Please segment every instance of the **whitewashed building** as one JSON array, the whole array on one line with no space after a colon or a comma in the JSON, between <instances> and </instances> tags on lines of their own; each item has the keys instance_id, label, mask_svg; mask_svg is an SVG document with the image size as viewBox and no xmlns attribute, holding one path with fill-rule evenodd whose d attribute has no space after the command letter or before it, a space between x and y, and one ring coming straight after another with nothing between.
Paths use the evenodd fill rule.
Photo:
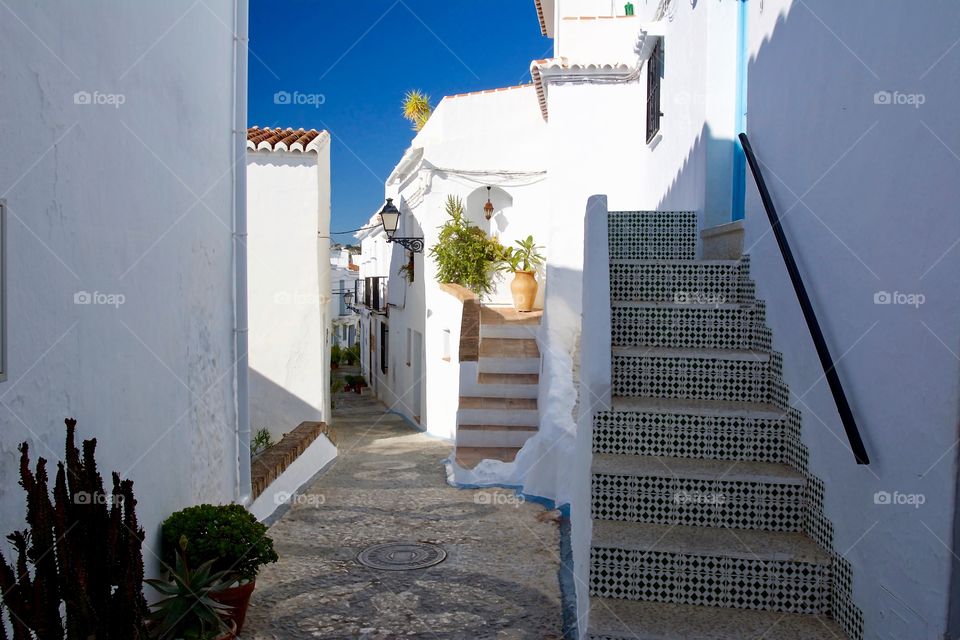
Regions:
<instances>
[{"instance_id":1,"label":"whitewashed building","mask_svg":"<svg viewBox=\"0 0 960 640\"><path fill-rule=\"evenodd\" d=\"M18 486L18 443L28 441L33 462L41 455L52 464L64 455L65 417L78 419L78 438L97 438L97 461L102 474L116 471L134 481L138 515L147 535L146 573L157 576L159 523L175 510L200 502L250 501L248 438L243 224L245 219L244 158L246 151L246 2L207 4L174 0L157 4L11 3L0 20L0 141L0 199L2 203L3 371L0 392L0 526L2 535L24 527L24 493Z\"/></svg>"},{"instance_id":2,"label":"whitewashed building","mask_svg":"<svg viewBox=\"0 0 960 640\"><path fill-rule=\"evenodd\" d=\"M531 62L532 85L443 99L387 181L385 192L403 212L397 235L435 240L446 195L461 195L480 226L486 185L504 189L508 226L488 225L505 239L531 232L546 248L541 323L525 337L483 322L463 339L469 296L434 283L430 260L415 254L413 283L395 275L410 257L375 230L363 237L366 274L389 279L378 310L366 315L366 365L378 395L431 433L458 442L485 419L504 432L495 403L480 402L473 376L484 375L485 341L535 339L539 356L534 429L509 456L507 442L472 443L496 460L450 466L453 482L510 484L569 507L579 631L585 638L686 637L706 627L718 637L957 638L960 630L957 558L957 402L958 302L949 280L957 270L956 168L960 140L948 106L957 103L959 17L946 1L921 12L905 5L862 10L821 1L631 3L634 16L604 0L535 0L541 32L554 41L554 57ZM770 202L777 209L833 364L823 367L765 210ZM764 203L737 136L747 133L770 194ZM845 420L830 379L837 375L856 421ZM502 288L487 303L506 301Z\"/></svg>"},{"instance_id":3,"label":"whitewashed building","mask_svg":"<svg viewBox=\"0 0 960 640\"><path fill-rule=\"evenodd\" d=\"M332 325L332 343L348 349L358 342L359 323L359 316L355 309L353 301L357 291L357 283L359 279L359 265L353 263L353 255L349 249L342 247L331 252L330 288L331 292L328 314Z\"/></svg>"},{"instance_id":4,"label":"whitewashed building","mask_svg":"<svg viewBox=\"0 0 960 640\"><path fill-rule=\"evenodd\" d=\"M249 340L251 421L254 431L265 427L276 441L304 421L329 421L330 404L329 356L331 343L329 222L330 218L330 136L326 131L259 128L251 127L247 134L247 172L250 327Z\"/></svg>"}]
</instances>

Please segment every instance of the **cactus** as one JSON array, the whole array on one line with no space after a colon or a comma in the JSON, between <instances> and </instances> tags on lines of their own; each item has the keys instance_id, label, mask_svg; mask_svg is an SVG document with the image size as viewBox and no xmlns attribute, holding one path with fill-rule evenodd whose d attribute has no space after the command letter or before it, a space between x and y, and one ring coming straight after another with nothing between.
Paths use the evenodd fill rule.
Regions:
<instances>
[{"instance_id":1,"label":"cactus","mask_svg":"<svg viewBox=\"0 0 960 640\"><path fill-rule=\"evenodd\" d=\"M145 621L147 606L142 591L143 576L142 545L144 534L136 518L132 481L120 479L118 474L112 473L113 489L107 496L95 459L96 439L82 442L82 454L75 444L76 420L66 419L66 461L58 464L51 502L45 458L38 458L35 472L30 470L29 445L25 442L20 445L20 484L27 493L27 529L10 534L8 538L16 554L15 568L0 557L0 589L3 595L0 611L0 640L6 640L3 615L7 613L13 640L57 640L94 637L98 640L145 640L148 636Z\"/></svg>"}]
</instances>

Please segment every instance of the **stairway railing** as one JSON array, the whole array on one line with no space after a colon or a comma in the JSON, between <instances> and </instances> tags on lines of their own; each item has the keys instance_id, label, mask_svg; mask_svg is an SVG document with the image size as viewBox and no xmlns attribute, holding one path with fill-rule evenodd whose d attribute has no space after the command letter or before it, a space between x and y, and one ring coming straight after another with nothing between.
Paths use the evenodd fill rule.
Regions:
<instances>
[{"instance_id":1,"label":"stairway railing","mask_svg":"<svg viewBox=\"0 0 960 640\"><path fill-rule=\"evenodd\" d=\"M784 232L776 209L766 185L758 162L745 133L739 133L739 139L757 186L763 204L809 330L831 391L849 443L857 463L865 465L870 462L853 414L822 331L787 239Z\"/></svg>"}]
</instances>

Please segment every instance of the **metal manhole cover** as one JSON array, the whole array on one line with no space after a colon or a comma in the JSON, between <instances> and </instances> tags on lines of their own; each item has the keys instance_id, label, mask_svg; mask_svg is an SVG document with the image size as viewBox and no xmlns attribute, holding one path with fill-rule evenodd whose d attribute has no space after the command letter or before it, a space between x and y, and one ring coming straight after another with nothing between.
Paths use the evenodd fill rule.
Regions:
<instances>
[{"instance_id":1,"label":"metal manhole cover","mask_svg":"<svg viewBox=\"0 0 960 640\"><path fill-rule=\"evenodd\" d=\"M442 547L433 544L418 542L395 542L374 545L363 550L357 555L357 561L366 566L377 569L395 571L421 569L435 565L443 561L446 557L446 552Z\"/></svg>"}]
</instances>

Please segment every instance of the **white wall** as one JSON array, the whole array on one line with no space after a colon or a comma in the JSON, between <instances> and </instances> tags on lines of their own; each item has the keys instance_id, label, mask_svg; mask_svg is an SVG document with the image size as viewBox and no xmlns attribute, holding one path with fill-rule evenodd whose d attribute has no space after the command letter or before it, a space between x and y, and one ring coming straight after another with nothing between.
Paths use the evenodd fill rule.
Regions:
<instances>
[{"instance_id":1,"label":"white wall","mask_svg":"<svg viewBox=\"0 0 960 640\"><path fill-rule=\"evenodd\" d=\"M231 206L234 196L234 93L242 113L247 80L233 78L233 3L209 5L173 0L159 4L17 3L4 8L0 26L0 126L0 196L8 202L6 254L8 377L0 386L0 533L24 526L24 493L17 485L17 443L28 440L33 461L40 455L52 462L64 455L64 417L77 417L81 438L98 437L98 466L108 480L111 469L133 479L148 548L156 549L159 522L173 511L198 501L228 502L235 497L237 477L233 331ZM79 292L123 295L122 305L74 304ZM77 104L75 92L88 92L92 103L114 93L113 104ZM158 571L151 552L145 552L148 575Z\"/></svg>"},{"instance_id":2,"label":"white wall","mask_svg":"<svg viewBox=\"0 0 960 640\"><path fill-rule=\"evenodd\" d=\"M327 420L329 415L330 271L329 240L317 237L329 235L329 143L315 152L249 151L247 164L249 273L251 429L268 428L275 441L304 421Z\"/></svg>"},{"instance_id":3,"label":"white wall","mask_svg":"<svg viewBox=\"0 0 960 640\"><path fill-rule=\"evenodd\" d=\"M960 97L960 59L955 43L960 24L955 2L927 3L921 11L910 5L883 3L869 8L843 3L767 0L763 10L751 2L748 132L789 237L871 457L869 468L855 466L833 403L753 183L748 178L746 239L760 296L766 300L776 348L785 352L785 377L803 414L803 437L811 451L810 469L826 483L826 513L835 526L835 548L853 564L854 598L866 617L866 638L944 638L953 545L957 471L958 371L960 299L955 282L960 266L960 219L957 215L960 136L954 117ZM874 504L875 491L923 494L926 503L919 507ZM922 294L926 301L919 306L873 304L878 291ZM878 90L922 95L926 101L919 106L874 103Z\"/></svg>"}]
</instances>

